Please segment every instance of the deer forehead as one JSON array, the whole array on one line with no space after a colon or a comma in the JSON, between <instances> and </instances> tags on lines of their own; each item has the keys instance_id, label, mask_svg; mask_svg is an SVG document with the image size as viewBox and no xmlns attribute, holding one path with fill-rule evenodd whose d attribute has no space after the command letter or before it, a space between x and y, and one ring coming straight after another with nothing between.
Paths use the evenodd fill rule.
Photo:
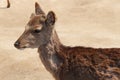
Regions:
<instances>
[{"instance_id":1,"label":"deer forehead","mask_svg":"<svg viewBox=\"0 0 120 80\"><path fill-rule=\"evenodd\" d=\"M39 24L40 20L41 22L40 16L34 16L33 19L32 17L28 23L29 26L33 26L37 24Z\"/></svg>"},{"instance_id":2,"label":"deer forehead","mask_svg":"<svg viewBox=\"0 0 120 80\"><path fill-rule=\"evenodd\" d=\"M37 15L32 18L30 20L25 28L26 30L30 29L34 29L32 30L37 29L42 29L43 26L42 26L41 22L44 22L45 21L45 17L44 17L41 15Z\"/></svg>"},{"instance_id":3,"label":"deer forehead","mask_svg":"<svg viewBox=\"0 0 120 80\"><path fill-rule=\"evenodd\" d=\"M26 31L31 30L37 30L35 29L41 30L43 26L41 25L35 25L34 27L28 25L24 27L26 28L25 29Z\"/></svg>"}]
</instances>

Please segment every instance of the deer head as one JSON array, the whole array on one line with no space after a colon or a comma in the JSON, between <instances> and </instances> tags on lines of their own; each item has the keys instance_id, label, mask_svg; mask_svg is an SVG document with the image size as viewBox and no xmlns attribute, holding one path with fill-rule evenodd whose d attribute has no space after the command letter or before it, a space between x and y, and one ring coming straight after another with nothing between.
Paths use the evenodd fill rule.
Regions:
<instances>
[{"instance_id":1,"label":"deer head","mask_svg":"<svg viewBox=\"0 0 120 80\"><path fill-rule=\"evenodd\" d=\"M37 48L41 45L43 45L47 43L50 39L54 28L55 20L56 20L55 17L55 13L53 11L49 11L47 15L47 17L44 12L40 7L38 3L36 1L35 6L35 14L31 14L30 20L29 21L25 27L25 30L18 40L15 42L14 46L19 49L30 48Z\"/></svg>"}]
</instances>

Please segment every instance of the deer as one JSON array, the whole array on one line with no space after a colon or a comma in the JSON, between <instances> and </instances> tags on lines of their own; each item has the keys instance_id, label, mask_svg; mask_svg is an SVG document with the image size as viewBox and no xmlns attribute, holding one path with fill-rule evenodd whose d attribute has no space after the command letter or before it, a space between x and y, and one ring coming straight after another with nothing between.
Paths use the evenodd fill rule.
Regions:
<instances>
[{"instance_id":1,"label":"deer","mask_svg":"<svg viewBox=\"0 0 120 80\"><path fill-rule=\"evenodd\" d=\"M10 8L11 5L9 0L7 0L7 6L5 7L1 7L1 9Z\"/></svg>"},{"instance_id":2,"label":"deer","mask_svg":"<svg viewBox=\"0 0 120 80\"><path fill-rule=\"evenodd\" d=\"M50 11L46 14L41 8L38 2L35 2L35 13L32 13L30 19L25 27L25 31L23 33L14 44L14 46L18 49L24 49L29 48L33 49L34 48L38 48L38 51L40 59L42 62L46 70L51 73L55 80L120 80L120 48L95 48L91 47L77 46L73 47L67 46L61 43L59 38L55 29L56 18L56 14L52 11Z\"/></svg>"}]
</instances>

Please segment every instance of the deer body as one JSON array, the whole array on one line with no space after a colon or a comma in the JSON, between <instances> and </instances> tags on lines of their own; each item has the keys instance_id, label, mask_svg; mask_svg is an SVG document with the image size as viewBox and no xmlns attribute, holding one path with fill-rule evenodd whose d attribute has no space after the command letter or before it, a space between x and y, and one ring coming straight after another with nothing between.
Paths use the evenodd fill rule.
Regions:
<instances>
[{"instance_id":1,"label":"deer body","mask_svg":"<svg viewBox=\"0 0 120 80\"><path fill-rule=\"evenodd\" d=\"M120 80L120 49L115 48L105 49L96 49L84 47L68 47L64 46L60 43L58 37L54 35L48 44L40 46L38 49L39 54L42 61L47 70L52 73L52 74L56 79L57 80ZM53 34L56 35L56 33ZM113 54L115 55L112 55ZM119 71L116 71L117 70Z\"/></svg>"},{"instance_id":2,"label":"deer body","mask_svg":"<svg viewBox=\"0 0 120 80\"><path fill-rule=\"evenodd\" d=\"M42 62L47 70L54 76L55 80L120 80L120 48L108 48L104 49L98 48L99 49L94 48L80 47L72 47L64 46L60 41L54 28L54 25L56 20L54 12L50 11L46 16L42 9L40 7L38 3L36 3L35 6L35 10L36 14L32 14L24 32L20 38L14 43L15 47L19 49L26 48L38 48L39 55Z\"/></svg>"}]
</instances>

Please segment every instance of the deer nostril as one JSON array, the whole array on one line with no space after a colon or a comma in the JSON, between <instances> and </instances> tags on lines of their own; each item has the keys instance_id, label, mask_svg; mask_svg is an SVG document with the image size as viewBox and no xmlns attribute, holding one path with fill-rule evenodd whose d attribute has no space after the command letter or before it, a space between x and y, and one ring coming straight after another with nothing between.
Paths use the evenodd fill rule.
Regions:
<instances>
[{"instance_id":1,"label":"deer nostril","mask_svg":"<svg viewBox=\"0 0 120 80\"><path fill-rule=\"evenodd\" d=\"M20 43L21 42L16 41L18 42L15 42L14 46L17 47L19 47Z\"/></svg>"}]
</instances>

